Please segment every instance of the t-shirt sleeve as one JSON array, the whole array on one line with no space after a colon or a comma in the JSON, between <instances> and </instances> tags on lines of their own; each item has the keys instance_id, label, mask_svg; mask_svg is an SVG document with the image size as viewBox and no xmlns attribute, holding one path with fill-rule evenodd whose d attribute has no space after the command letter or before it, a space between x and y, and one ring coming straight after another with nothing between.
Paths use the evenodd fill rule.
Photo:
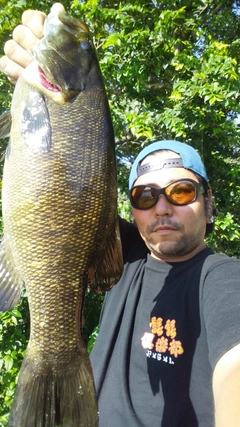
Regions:
<instances>
[{"instance_id":1,"label":"t-shirt sleeve","mask_svg":"<svg viewBox=\"0 0 240 427\"><path fill-rule=\"evenodd\" d=\"M124 263L125 265L131 263L134 267L134 262L139 259L139 262L147 257L148 250L138 231L137 227L133 224L128 222L120 217L119 218L119 224L121 239L123 255ZM122 286L123 285L120 278L120 284L116 284L112 289L106 292L100 316L100 324L101 324L104 312L109 303L110 305L112 298L111 296L116 286ZM128 280L126 284L128 287ZM125 272L125 266L124 269Z\"/></svg>"},{"instance_id":2,"label":"t-shirt sleeve","mask_svg":"<svg viewBox=\"0 0 240 427\"><path fill-rule=\"evenodd\" d=\"M213 263L209 269L204 280L202 298L202 312L204 324L206 330L209 352L209 358L213 370L218 360L229 350L236 345L240 343L240 260L232 259L224 256L217 261Z\"/></svg>"},{"instance_id":3,"label":"t-shirt sleeve","mask_svg":"<svg viewBox=\"0 0 240 427\"><path fill-rule=\"evenodd\" d=\"M134 224L130 223L123 219L119 217L119 224L123 255L124 263L127 261L133 250L136 246L141 246L145 247L145 245L139 233L137 228Z\"/></svg>"}]
</instances>

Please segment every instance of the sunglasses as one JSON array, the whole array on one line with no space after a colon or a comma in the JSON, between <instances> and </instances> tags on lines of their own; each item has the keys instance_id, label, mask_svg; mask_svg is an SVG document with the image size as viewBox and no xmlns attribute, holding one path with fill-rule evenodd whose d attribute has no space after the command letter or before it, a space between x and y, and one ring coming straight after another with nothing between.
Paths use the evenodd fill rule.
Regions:
<instances>
[{"instance_id":1,"label":"sunglasses","mask_svg":"<svg viewBox=\"0 0 240 427\"><path fill-rule=\"evenodd\" d=\"M130 201L133 208L141 210L146 210L151 208L157 204L160 195L163 194L170 203L179 206L183 206L192 203L197 199L199 195L205 192L203 185L191 179L181 179L173 182L162 188L157 188L153 186L149 185L138 185L133 187L130 191Z\"/></svg>"}]
</instances>

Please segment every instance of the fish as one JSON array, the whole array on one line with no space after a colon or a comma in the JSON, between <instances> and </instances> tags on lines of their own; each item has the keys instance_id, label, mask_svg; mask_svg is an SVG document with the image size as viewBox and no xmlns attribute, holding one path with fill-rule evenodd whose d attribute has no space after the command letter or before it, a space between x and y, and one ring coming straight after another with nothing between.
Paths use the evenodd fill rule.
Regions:
<instances>
[{"instance_id":1,"label":"fish","mask_svg":"<svg viewBox=\"0 0 240 427\"><path fill-rule=\"evenodd\" d=\"M81 21L69 15L64 9L57 12L52 9L45 21L44 36L29 52L33 57L33 61L23 72L14 90L10 113L6 112L0 119L0 138L10 133L9 143L5 153L2 188L3 230L0 249L0 311L6 311L14 307L21 297L22 288L26 287L30 312L30 337L20 372L9 419L9 427L96 427L98 423L98 408L91 366L81 332L82 328L84 296L89 285L97 293L110 289L121 277L123 267L121 243L118 226L117 203L117 175L113 128L108 100L97 56L88 27Z\"/></svg>"}]
</instances>

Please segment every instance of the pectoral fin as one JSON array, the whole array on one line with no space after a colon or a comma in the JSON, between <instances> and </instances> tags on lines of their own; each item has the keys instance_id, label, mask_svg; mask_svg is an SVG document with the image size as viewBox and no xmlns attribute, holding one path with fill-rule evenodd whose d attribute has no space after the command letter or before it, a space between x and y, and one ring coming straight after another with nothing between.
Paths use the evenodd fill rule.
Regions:
<instances>
[{"instance_id":1,"label":"pectoral fin","mask_svg":"<svg viewBox=\"0 0 240 427\"><path fill-rule=\"evenodd\" d=\"M23 289L24 283L20 276L12 258L12 255L3 236L0 246L0 311L6 311L11 309L20 301L22 289Z\"/></svg>"},{"instance_id":2,"label":"pectoral fin","mask_svg":"<svg viewBox=\"0 0 240 427\"><path fill-rule=\"evenodd\" d=\"M33 152L45 153L49 151L51 146L51 125L48 110L45 101L44 97L36 90L33 89L29 92L27 101L23 110L21 125L21 129L22 135L27 146L33 150Z\"/></svg>"},{"instance_id":3,"label":"pectoral fin","mask_svg":"<svg viewBox=\"0 0 240 427\"><path fill-rule=\"evenodd\" d=\"M4 113L0 116L0 138L2 138L9 137L11 128L12 120L11 113L12 112L8 111Z\"/></svg>"}]
</instances>

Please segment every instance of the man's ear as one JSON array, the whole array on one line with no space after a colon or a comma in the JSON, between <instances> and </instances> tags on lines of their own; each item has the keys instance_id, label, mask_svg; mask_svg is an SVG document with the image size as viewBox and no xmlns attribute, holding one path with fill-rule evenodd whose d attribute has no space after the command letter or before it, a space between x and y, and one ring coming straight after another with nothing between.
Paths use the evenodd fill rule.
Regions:
<instances>
[{"instance_id":1,"label":"man's ear","mask_svg":"<svg viewBox=\"0 0 240 427\"><path fill-rule=\"evenodd\" d=\"M213 213L213 201L212 190L209 188L207 191L207 195L205 196L205 200L206 216L207 220L206 223L209 224L210 224L214 222Z\"/></svg>"}]
</instances>

